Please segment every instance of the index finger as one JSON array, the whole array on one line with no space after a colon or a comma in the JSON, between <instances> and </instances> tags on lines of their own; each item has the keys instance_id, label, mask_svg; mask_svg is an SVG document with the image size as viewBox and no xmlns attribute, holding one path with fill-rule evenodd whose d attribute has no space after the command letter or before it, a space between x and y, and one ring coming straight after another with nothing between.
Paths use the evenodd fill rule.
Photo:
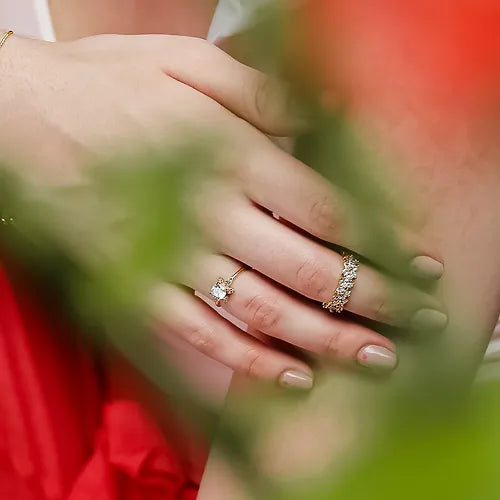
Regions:
<instances>
[{"instance_id":1,"label":"index finger","mask_svg":"<svg viewBox=\"0 0 500 500\"><path fill-rule=\"evenodd\" d=\"M204 94L217 102L233 113L267 134L275 136L285 136L293 134L304 123L293 112L290 98L285 85L277 80L241 63L223 51L205 40L192 37L149 35L158 40L161 50L155 56L164 72L169 76Z\"/></svg>"},{"instance_id":2,"label":"index finger","mask_svg":"<svg viewBox=\"0 0 500 500\"><path fill-rule=\"evenodd\" d=\"M405 225L403 221L374 206L354 198L351 194L332 184L320 174L285 152L264 138L256 138L240 157L241 167L237 170L247 195L253 202L267 209L306 232L322 240L354 251L388 270L397 274L410 275L428 279L437 279L441 277L444 268L439 254L432 244L422 239L413 229L410 224Z\"/></svg>"}]
</instances>

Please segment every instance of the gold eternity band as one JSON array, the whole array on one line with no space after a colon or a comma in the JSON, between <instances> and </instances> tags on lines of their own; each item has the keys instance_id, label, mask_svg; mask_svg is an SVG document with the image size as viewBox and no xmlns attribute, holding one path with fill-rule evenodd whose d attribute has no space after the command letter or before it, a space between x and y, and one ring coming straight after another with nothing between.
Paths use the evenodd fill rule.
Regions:
<instances>
[{"instance_id":1,"label":"gold eternity band","mask_svg":"<svg viewBox=\"0 0 500 500\"><path fill-rule=\"evenodd\" d=\"M344 309L349 300L353 288L357 277L357 273L360 263L354 256L354 255L344 252L342 256L343 258L343 270L339 279L338 285L334 292L330 301L322 303L323 308L327 309L331 312L341 313Z\"/></svg>"}]
</instances>

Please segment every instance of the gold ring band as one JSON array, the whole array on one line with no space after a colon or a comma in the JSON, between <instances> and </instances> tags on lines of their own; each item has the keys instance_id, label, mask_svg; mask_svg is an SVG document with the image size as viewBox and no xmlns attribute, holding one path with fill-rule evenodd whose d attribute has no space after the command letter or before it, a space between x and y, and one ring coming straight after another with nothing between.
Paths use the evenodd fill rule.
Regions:
<instances>
[{"instance_id":1,"label":"gold ring band","mask_svg":"<svg viewBox=\"0 0 500 500\"><path fill-rule=\"evenodd\" d=\"M230 277L226 280L223 278L219 277L216 282L211 288L210 294L214 301L216 306L220 307L222 302L227 303L231 295L235 293L235 291L232 285L237 276L247 269L246 267L241 267Z\"/></svg>"},{"instance_id":2,"label":"gold ring band","mask_svg":"<svg viewBox=\"0 0 500 500\"><path fill-rule=\"evenodd\" d=\"M344 309L348 302L357 277L357 272L360 264L359 260L354 257L354 255L345 252L342 254L343 260L343 269L337 286L330 301L322 303L323 308L327 309L331 312L341 313Z\"/></svg>"},{"instance_id":3,"label":"gold ring band","mask_svg":"<svg viewBox=\"0 0 500 500\"><path fill-rule=\"evenodd\" d=\"M4 34L0 39L0 49L1 49L9 37L15 33L11 30L10 30Z\"/></svg>"}]
</instances>

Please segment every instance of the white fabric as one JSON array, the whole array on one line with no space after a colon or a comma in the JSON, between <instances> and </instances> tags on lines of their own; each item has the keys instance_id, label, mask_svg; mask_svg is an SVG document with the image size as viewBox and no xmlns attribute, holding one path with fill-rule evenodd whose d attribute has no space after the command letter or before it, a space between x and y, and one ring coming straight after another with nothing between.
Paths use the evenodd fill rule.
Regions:
<instances>
[{"instance_id":1,"label":"white fabric","mask_svg":"<svg viewBox=\"0 0 500 500\"><path fill-rule=\"evenodd\" d=\"M50 16L48 5L46 0L0 0L0 28L10 29L14 30L17 34L29 37L37 38L49 41L54 41L55 37Z\"/></svg>"},{"instance_id":2,"label":"white fabric","mask_svg":"<svg viewBox=\"0 0 500 500\"><path fill-rule=\"evenodd\" d=\"M254 12L260 6L270 2L272 0L220 0L217 7L207 38L210 42L214 43L221 39L234 34L243 29L251 19Z\"/></svg>"}]
</instances>

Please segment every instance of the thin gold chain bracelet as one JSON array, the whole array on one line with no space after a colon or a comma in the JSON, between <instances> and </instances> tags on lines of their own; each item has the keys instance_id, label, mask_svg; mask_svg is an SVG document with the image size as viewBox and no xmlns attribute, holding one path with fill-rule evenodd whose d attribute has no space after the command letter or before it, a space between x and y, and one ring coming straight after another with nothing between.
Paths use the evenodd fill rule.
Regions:
<instances>
[{"instance_id":1,"label":"thin gold chain bracelet","mask_svg":"<svg viewBox=\"0 0 500 500\"><path fill-rule=\"evenodd\" d=\"M11 216L5 215L4 214L0 212L0 225L8 225L13 224L14 220ZM1 49L11 35L15 33L11 30L9 30L1 36L0 41L0 49Z\"/></svg>"},{"instance_id":2,"label":"thin gold chain bracelet","mask_svg":"<svg viewBox=\"0 0 500 500\"><path fill-rule=\"evenodd\" d=\"M11 30L8 30L0 39L0 50L6 42L9 37L15 33Z\"/></svg>"}]
</instances>

